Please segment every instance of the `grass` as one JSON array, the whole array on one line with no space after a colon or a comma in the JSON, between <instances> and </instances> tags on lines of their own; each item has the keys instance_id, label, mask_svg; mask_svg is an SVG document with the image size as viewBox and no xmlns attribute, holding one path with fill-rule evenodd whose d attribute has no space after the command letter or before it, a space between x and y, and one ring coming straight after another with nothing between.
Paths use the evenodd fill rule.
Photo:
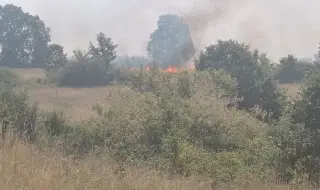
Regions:
<instances>
[{"instance_id":1,"label":"grass","mask_svg":"<svg viewBox=\"0 0 320 190\"><path fill-rule=\"evenodd\" d=\"M280 84L281 87L287 90L288 95L292 97L296 97L296 96L298 93L299 89L301 85L302 84L295 83L291 83L289 84Z\"/></svg>"},{"instance_id":2,"label":"grass","mask_svg":"<svg viewBox=\"0 0 320 190\"><path fill-rule=\"evenodd\" d=\"M48 189L46 190L61 189L69 190L78 189L93 189L128 190L195 190L199 189L204 190L212 190L211 181L199 181L197 177L183 178L174 178L159 172L140 167L138 169L134 167L126 166L126 172L123 178L115 173L114 165L105 162L99 159L92 157L88 157L80 161L75 161L71 159L67 158L52 150L42 151L32 146L20 142L16 142L10 147L8 141L0 150L0 189L10 190L17 189ZM231 186L218 189L245 190L268 190L272 189L279 190L286 190L292 189L288 186L280 186L271 184L263 185L253 185L251 184L243 187Z\"/></svg>"},{"instance_id":3,"label":"grass","mask_svg":"<svg viewBox=\"0 0 320 190\"><path fill-rule=\"evenodd\" d=\"M44 72L40 69L11 69L19 75L23 85L18 87L19 89L28 88L28 94L31 101L38 101L40 108L48 110L57 109L63 109L67 115L71 117L71 120L76 121L81 120L85 120L91 117L93 113L92 107L96 102L107 103L106 98L108 94L118 87L114 87L106 86L108 87L85 88L61 88L53 86L45 85L36 85L35 81L40 78L44 78Z\"/></svg>"}]
</instances>

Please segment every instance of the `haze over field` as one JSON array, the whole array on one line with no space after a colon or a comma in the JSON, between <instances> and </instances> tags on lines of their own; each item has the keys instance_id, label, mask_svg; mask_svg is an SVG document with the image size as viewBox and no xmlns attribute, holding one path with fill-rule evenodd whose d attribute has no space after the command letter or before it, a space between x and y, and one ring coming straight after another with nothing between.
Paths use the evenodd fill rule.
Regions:
<instances>
[{"instance_id":1,"label":"haze over field","mask_svg":"<svg viewBox=\"0 0 320 190\"><path fill-rule=\"evenodd\" d=\"M308 0L308 2L300 0L174 0L164 0L160 1L154 0L70 0L66 1L58 0L54 1L48 0L0 0L0 4L11 3L21 6L24 10L34 14L38 14L52 30L52 40L64 46L68 53L77 48L86 49L89 40L94 40L95 34L101 31L104 32L119 44L118 54L139 55L146 55L146 46L150 34L156 27L157 18L160 14L173 13L183 16L190 26L195 45L200 48L213 43L218 39L227 39L231 38L246 42L251 42L252 46L256 47L265 52L274 59L291 53L297 56L312 57L312 53L317 48L320 41L320 19L317 9L320 5L320 0Z\"/></svg>"}]
</instances>

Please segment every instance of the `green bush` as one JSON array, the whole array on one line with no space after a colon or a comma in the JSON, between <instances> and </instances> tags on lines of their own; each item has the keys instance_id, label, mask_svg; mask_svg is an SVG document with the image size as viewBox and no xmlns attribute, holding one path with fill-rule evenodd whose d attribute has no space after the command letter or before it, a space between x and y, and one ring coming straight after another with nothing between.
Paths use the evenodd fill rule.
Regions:
<instances>
[{"instance_id":1,"label":"green bush","mask_svg":"<svg viewBox=\"0 0 320 190\"><path fill-rule=\"evenodd\" d=\"M58 70L50 75L49 76L50 80L57 84L59 86L67 86L82 87L103 86L107 84L108 84L114 80L114 74L111 73L104 65L99 62L88 62L86 63L82 63L76 64L78 63L71 64L66 67L58 69Z\"/></svg>"},{"instance_id":2,"label":"green bush","mask_svg":"<svg viewBox=\"0 0 320 190\"><path fill-rule=\"evenodd\" d=\"M146 162L155 167L177 174L187 176L193 174L208 176L220 183L233 181L245 178L249 180L264 179L273 171L272 164L274 162L276 149L267 138L267 130L268 126L252 117L245 112L226 108L225 104L221 103L212 95L198 97L197 87L181 84L181 80L187 79L195 84L205 81L209 82L208 73L180 74L171 77L165 73L155 73L150 83L150 76L143 77L142 85L147 85L143 90L138 86L119 89L108 96L110 104L102 110L97 104L94 109L99 111L96 116L76 127L72 127L63 135L62 146L65 153L82 156L92 152L109 156L121 164L128 162ZM185 92L191 92L189 95L185 97ZM164 79L161 83L155 80ZM187 90L180 91L185 86Z\"/></svg>"},{"instance_id":3,"label":"green bush","mask_svg":"<svg viewBox=\"0 0 320 190\"><path fill-rule=\"evenodd\" d=\"M48 67L45 69L47 76L50 81L55 83L59 86L89 87L98 86L102 86L114 81L116 77L116 71L113 67L112 62L116 57L116 50L117 46L111 39L106 37L105 33L98 33L96 36L97 43L96 47L91 41L88 52L75 49L73 59L67 60L66 56L63 51L63 47L57 45L53 45L47 59L47 63Z\"/></svg>"}]
</instances>

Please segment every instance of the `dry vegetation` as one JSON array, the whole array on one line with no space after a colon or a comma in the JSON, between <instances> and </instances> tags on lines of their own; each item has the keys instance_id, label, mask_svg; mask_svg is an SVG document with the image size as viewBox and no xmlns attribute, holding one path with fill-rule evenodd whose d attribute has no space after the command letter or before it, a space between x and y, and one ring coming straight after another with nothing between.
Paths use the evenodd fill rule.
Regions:
<instances>
[{"instance_id":1,"label":"dry vegetation","mask_svg":"<svg viewBox=\"0 0 320 190\"><path fill-rule=\"evenodd\" d=\"M126 171L124 178L116 173L116 165L109 161L92 156L88 156L81 160L76 161L51 148L50 149L40 150L33 145L16 141L11 148L7 141L0 154L1 169L0 172L0 183L4 184L1 189L106 189L122 190L129 189L141 190L146 189L171 189L175 190L202 189L214 189L212 179L206 181L201 177L192 176L187 178L181 177L176 177L142 166L124 166ZM68 115L74 120L90 118L93 114L92 105L99 101L104 104L109 104L105 97L111 92L120 88L111 86L91 88L64 88L52 87L44 85L37 86L31 84L38 78L43 76L42 71L35 69L14 69L13 71L17 73L23 81L22 86L29 88L29 96L32 101L36 101L40 103L40 107L47 109L62 108L66 110ZM228 184L226 187L221 186L219 189L277 189L292 189L293 187L288 185L262 184L256 184L252 182L244 183L242 182L237 185ZM283 88L293 88L299 85L284 85ZM128 109L130 106L130 102L124 101L123 104L128 104ZM127 114L125 106L123 111Z\"/></svg>"},{"instance_id":2,"label":"dry vegetation","mask_svg":"<svg viewBox=\"0 0 320 190\"><path fill-rule=\"evenodd\" d=\"M17 141L12 144L7 139L0 151L0 179L1 189L5 190L24 189L39 189L54 190L63 189L67 190L86 189L131 190L206 190L212 190L212 180L200 181L198 177L184 178L176 178L168 176L148 168L126 166L126 175L121 177L115 173L115 169L112 164L106 164L106 162L90 156L80 161L75 161L62 155L58 151L50 150L41 150L28 144ZM261 185L248 184L241 187L235 186L222 187L218 189L241 190L285 190L294 189L287 186L281 186L269 184Z\"/></svg>"},{"instance_id":3,"label":"dry vegetation","mask_svg":"<svg viewBox=\"0 0 320 190\"><path fill-rule=\"evenodd\" d=\"M1 189L144 189L279 189L309 189L320 186L320 150L319 116L320 112L320 70L316 66L320 61L320 51L315 55L315 62L306 62L289 55L280 59L277 65L264 54L247 44L234 40L219 40L201 50L194 60L194 70L178 72L196 53L188 25L178 15L170 14L160 15L156 30L151 33L146 49L149 57L117 57L118 44L102 32L98 33L94 42L90 42L86 50L74 50L71 56L66 54L63 46L51 42L51 31L39 17L31 15L13 4L0 5L1 25L4 31L0 37L0 65L9 68L0 68L0 146L0 177ZM40 68L44 69L25 69L21 68ZM295 99L298 92L302 95Z\"/></svg>"},{"instance_id":4,"label":"dry vegetation","mask_svg":"<svg viewBox=\"0 0 320 190\"><path fill-rule=\"evenodd\" d=\"M21 80L22 85L17 87L18 89L28 88L28 93L31 101L37 101L40 107L47 110L62 109L71 119L75 121L88 119L93 113L92 109L92 105L98 102L102 104L108 103L107 102L106 98L109 93L118 88L113 86L100 87L84 88L71 88L57 87L53 85L37 85L36 81L45 77L44 73L42 69L11 69L19 76Z\"/></svg>"},{"instance_id":5,"label":"dry vegetation","mask_svg":"<svg viewBox=\"0 0 320 190\"><path fill-rule=\"evenodd\" d=\"M287 90L287 94L292 97L296 97L297 93L298 94L300 86L301 86L301 84L295 83L292 83L288 84L280 84L280 88L281 87Z\"/></svg>"}]
</instances>

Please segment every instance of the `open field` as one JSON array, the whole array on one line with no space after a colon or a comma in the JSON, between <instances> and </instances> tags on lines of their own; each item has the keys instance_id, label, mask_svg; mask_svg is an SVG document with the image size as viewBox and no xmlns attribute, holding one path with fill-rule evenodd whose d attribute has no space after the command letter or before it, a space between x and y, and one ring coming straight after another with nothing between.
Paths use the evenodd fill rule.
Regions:
<instances>
[{"instance_id":1,"label":"open field","mask_svg":"<svg viewBox=\"0 0 320 190\"><path fill-rule=\"evenodd\" d=\"M102 103L102 104L106 103L106 98L110 92L114 89L119 87L113 86L106 87L86 88L60 88L52 86L42 86L30 85L30 83L35 83L36 80L44 77L44 72L40 69L13 69L27 85L23 85L21 88L27 87L29 96L32 101L37 101L42 109L61 109L65 111L67 115L71 117L72 120L82 120L87 119L93 114L92 107L96 102Z\"/></svg>"},{"instance_id":2,"label":"open field","mask_svg":"<svg viewBox=\"0 0 320 190\"><path fill-rule=\"evenodd\" d=\"M39 103L41 108L46 109L61 109L65 111L67 115L71 117L72 120L80 120L87 119L93 114L92 107L97 101L105 105L107 102L106 98L111 91L120 87L112 86L89 88L60 88L52 86L42 86L30 85L30 83L35 83L36 80L44 77L44 72L40 69L13 69L27 85L23 85L29 88L28 92L31 100ZM300 84L282 84L281 87L287 89L290 96L295 97L299 89Z\"/></svg>"}]
</instances>

